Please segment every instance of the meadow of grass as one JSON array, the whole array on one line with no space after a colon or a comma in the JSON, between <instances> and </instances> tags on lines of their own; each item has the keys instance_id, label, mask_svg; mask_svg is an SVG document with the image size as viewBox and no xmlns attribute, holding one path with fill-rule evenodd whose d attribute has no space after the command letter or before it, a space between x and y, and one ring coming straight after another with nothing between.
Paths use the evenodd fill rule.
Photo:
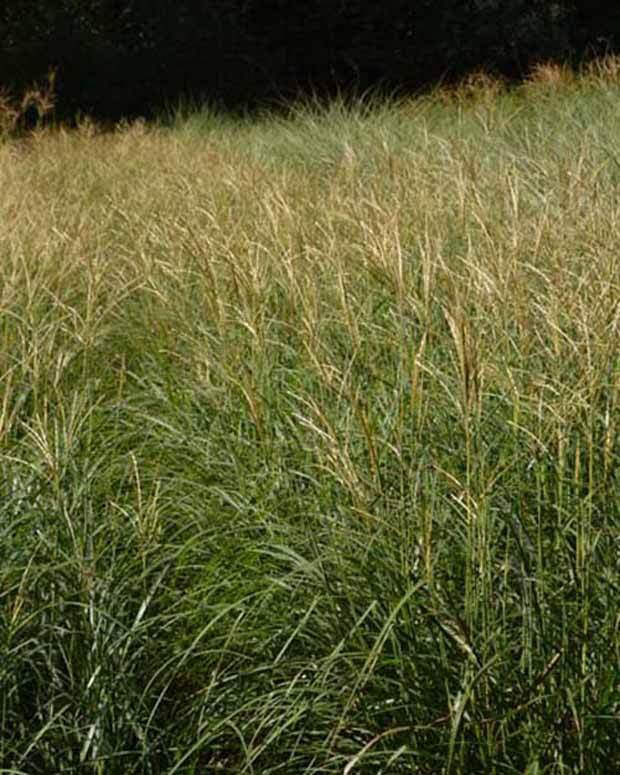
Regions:
<instances>
[{"instance_id":1,"label":"meadow of grass","mask_svg":"<svg viewBox=\"0 0 620 775\"><path fill-rule=\"evenodd\" d=\"M343 104L239 121L204 111L178 117L171 126L128 125L104 134L85 121L77 131L45 130L0 145L0 771L14 773L212 773L384 775L620 773L620 83L610 65L577 80L544 72L524 87L504 93L484 78L452 94L391 103Z\"/></svg>"}]
</instances>

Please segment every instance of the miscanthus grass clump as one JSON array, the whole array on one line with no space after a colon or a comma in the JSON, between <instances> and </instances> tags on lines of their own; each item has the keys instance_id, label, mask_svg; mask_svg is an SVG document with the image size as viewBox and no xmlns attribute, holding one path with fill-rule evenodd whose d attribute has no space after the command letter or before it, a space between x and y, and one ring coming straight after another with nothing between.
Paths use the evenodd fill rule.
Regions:
<instances>
[{"instance_id":1,"label":"miscanthus grass clump","mask_svg":"<svg viewBox=\"0 0 620 775\"><path fill-rule=\"evenodd\" d=\"M620 89L608 67L581 79L539 77L521 90L503 93L484 81L452 94L402 103L300 109L287 116L235 121L204 112L178 119L171 128L128 125L106 135L87 123L76 131L49 130L0 145L0 766L10 773L250 773L261 774L611 773L620 770L620 346Z\"/></svg>"}]
</instances>

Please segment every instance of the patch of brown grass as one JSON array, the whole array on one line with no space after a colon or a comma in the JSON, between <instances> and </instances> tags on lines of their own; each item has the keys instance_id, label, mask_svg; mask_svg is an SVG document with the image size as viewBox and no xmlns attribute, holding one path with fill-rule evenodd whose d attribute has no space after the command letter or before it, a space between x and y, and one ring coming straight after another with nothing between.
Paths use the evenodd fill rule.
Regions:
<instances>
[{"instance_id":1,"label":"patch of brown grass","mask_svg":"<svg viewBox=\"0 0 620 775\"><path fill-rule=\"evenodd\" d=\"M584 70L584 75L587 80L597 83L612 83L620 80L620 56L610 54L595 59L587 64Z\"/></svg>"},{"instance_id":2,"label":"patch of brown grass","mask_svg":"<svg viewBox=\"0 0 620 775\"><path fill-rule=\"evenodd\" d=\"M20 96L12 95L7 88L0 89L0 138L21 135L41 128L44 122L53 115L56 100L55 83L55 71L51 70L43 84L34 84L30 87Z\"/></svg>"},{"instance_id":3,"label":"patch of brown grass","mask_svg":"<svg viewBox=\"0 0 620 775\"><path fill-rule=\"evenodd\" d=\"M526 85L540 86L555 89L572 85L576 79L576 75L568 65L551 62L543 62L535 65L530 72L526 80Z\"/></svg>"}]
</instances>

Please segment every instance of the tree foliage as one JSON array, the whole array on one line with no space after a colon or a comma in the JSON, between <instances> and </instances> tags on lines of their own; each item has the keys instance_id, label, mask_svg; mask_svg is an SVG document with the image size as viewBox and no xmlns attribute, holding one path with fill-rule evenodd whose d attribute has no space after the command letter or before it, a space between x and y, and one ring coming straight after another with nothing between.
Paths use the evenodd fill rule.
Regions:
<instances>
[{"instance_id":1,"label":"tree foliage","mask_svg":"<svg viewBox=\"0 0 620 775\"><path fill-rule=\"evenodd\" d=\"M563 57L586 50L595 40L612 42L620 20L609 23L602 9L591 15L592 4L577 0L389 0L371 4L360 0L307 0L302 4L283 0L56 0L5 0L0 15L0 83L18 89L55 67L61 108L64 113L84 112L113 117L149 112L185 96L237 104L296 94L299 90L362 89L383 85L391 89L418 89L440 78L452 78L481 67L513 77L524 73L537 60Z\"/></svg>"}]
</instances>

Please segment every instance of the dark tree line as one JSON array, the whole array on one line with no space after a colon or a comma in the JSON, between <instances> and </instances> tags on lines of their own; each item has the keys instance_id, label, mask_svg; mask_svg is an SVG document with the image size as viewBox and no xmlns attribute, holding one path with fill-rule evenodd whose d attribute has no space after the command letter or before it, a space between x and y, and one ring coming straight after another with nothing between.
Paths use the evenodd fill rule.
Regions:
<instances>
[{"instance_id":1,"label":"dark tree line","mask_svg":"<svg viewBox=\"0 0 620 775\"><path fill-rule=\"evenodd\" d=\"M482 68L516 79L539 60L578 58L595 49L613 50L620 37L620 11L611 16L602 2L577 0L330 0L58 0L4 0L0 9L0 84L16 91L43 77L52 68L56 68L59 112L66 117L82 111L106 119L150 113L183 97L208 100L234 106L290 97L302 91L358 91L380 87L392 90L414 90Z\"/></svg>"}]
</instances>

